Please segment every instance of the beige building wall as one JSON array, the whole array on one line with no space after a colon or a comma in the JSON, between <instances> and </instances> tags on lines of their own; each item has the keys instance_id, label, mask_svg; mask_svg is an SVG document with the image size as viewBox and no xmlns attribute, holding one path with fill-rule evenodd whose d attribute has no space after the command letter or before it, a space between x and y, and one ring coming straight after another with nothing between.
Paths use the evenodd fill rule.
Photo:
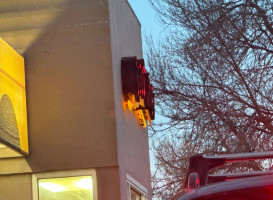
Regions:
<instances>
[{"instance_id":1,"label":"beige building wall","mask_svg":"<svg viewBox=\"0 0 273 200\"><path fill-rule=\"evenodd\" d=\"M0 36L25 57L29 145L30 153L29 157L0 159L0 199L16 199L20 196L25 200L31 199L31 175L35 173L94 168L97 173L98 199L127 199L126 177L127 173L150 190L150 179L148 148L147 129L139 127L133 114L122 109L122 98L120 72L120 61L122 56L135 56L142 57L140 25L128 4L127 0L74 0L0 0ZM18 193L8 192L14 181Z\"/></svg>"},{"instance_id":2,"label":"beige building wall","mask_svg":"<svg viewBox=\"0 0 273 200\"><path fill-rule=\"evenodd\" d=\"M18 175L2 175L0 178L0 199L7 200L31 200L32 198L31 181L31 175L27 174L22 174Z\"/></svg>"},{"instance_id":3,"label":"beige building wall","mask_svg":"<svg viewBox=\"0 0 273 200\"><path fill-rule=\"evenodd\" d=\"M120 174L122 198L125 200L126 184L126 178L128 174L148 190L149 198L151 200L151 191L150 172L149 155L148 132L147 128L140 127L133 112L123 109L122 102L121 71L121 58L124 57L136 56L140 59L143 58L141 31L141 26L127 0L109 0L109 1L111 36L112 52L112 58L115 100L116 120L117 137L118 147L118 158L120 169Z\"/></svg>"},{"instance_id":4,"label":"beige building wall","mask_svg":"<svg viewBox=\"0 0 273 200\"><path fill-rule=\"evenodd\" d=\"M25 57L28 122L30 155L26 160L33 172L38 172L46 170L52 170L80 168L102 166L109 166L118 165L116 145L113 84L111 59L110 36L108 9L107 1L89 0L22 0L11 6L13 0L1 1L0 26L0 35Z\"/></svg>"}]
</instances>

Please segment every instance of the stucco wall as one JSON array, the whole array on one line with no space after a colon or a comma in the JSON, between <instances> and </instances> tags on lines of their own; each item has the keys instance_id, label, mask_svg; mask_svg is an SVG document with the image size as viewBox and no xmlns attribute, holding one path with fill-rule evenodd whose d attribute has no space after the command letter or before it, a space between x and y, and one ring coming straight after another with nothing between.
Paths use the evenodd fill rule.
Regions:
<instances>
[{"instance_id":1,"label":"stucco wall","mask_svg":"<svg viewBox=\"0 0 273 200\"><path fill-rule=\"evenodd\" d=\"M31 175L27 175L29 174L25 175L15 175L9 176L11 175L5 176L0 176L0 199L7 200L30 200L32 199L31 180Z\"/></svg>"},{"instance_id":2,"label":"stucco wall","mask_svg":"<svg viewBox=\"0 0 273 200\"><path fill-rule=\"evenodd\" d=\"M150 172L148 136L148 130L139 126L133 112L127 110L123 110L122 103L121 73L120 69L121 57L137 56L139 58L143 58L142 48L141 27L127 0L109 0L110 21L111 33L112 55L113 75L114 81L116 125L117 129L118 151L118 158L120 169L121 193L122 200L127 199L126 174L128 174L149 190L149 199L151 199Z\"/></svg>"},{"instance_id":3,"label":"stucco wall","mask_svg":"<svg viewBox=\"0 0 273 200\"><path fill-rule=\"evenodd\" d=\"M97 179L97 184L98 192L97 190L99 200L117 200L121 199L120 194L120 187L119 168L117 167L109 167L105 168L98 168L96 169Z\"/></svg>"},{"instance_id":4,"label":"stucco wall","mask_svg":"<svg viewBox=\"0 0 273 200\"><path fill-rule=\"evenodd\" d=\"M26 200L30 199L31 185L30 177L31 173L90 168L97 168L98 190L99 199L127 199L126 174L128 174L150 191L150 173L147 128L140 128L133 113L122 109L122 98L120 68L121 57L136 56L142 59L141 28L139 23L126 0L22 0L18 1L2 0L0 4L0 35L20 53L24 56L26 69L26 86L30 156L26 158L16 158L0 159L0 188L10 187L17 177L23 191L16 194L2 193L6 199L18 199L16 195L22 195ZM23 175L15 174L30 173Z\"/></svg>"},{"instance_id":5,"label":"stucco wall","mask_svg":"<svg viewBox=\"0 0 273 200\"><path fill-rule=\"evenodd\" d=\"M25 160L24 158L0 159L5 165L0 165L0 173L17 173L29 171L38 172L56 170L87 168L100 166L118 166L115 126L114 100L109 20L108 7L107 1L101 0L22 0L18 1L2 0L0 4L0 34L5 40L25 57L27 102L30 156ZM9 167L9 162L17 165Z\"/></svg>"}]
</instances>

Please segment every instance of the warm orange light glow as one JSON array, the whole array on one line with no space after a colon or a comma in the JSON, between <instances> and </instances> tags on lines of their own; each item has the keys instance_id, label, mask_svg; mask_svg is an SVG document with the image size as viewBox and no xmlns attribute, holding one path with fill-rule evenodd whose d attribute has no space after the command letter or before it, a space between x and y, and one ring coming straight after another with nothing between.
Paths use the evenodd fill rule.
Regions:
<instances>
[{"instance_id":1,"label":"warm orange light glow","mask_svg":"<svg viewBox=\"0 0 273 200\"><path fill-rule=\"evenodd\" d=\"M25 79L24 62L24 58L20 55L13 49L0 37L0 110L1 114L0 119L0 125L3 131L0 131L0 141L6 145L6 146L11 147L26 154L29 152L28 147L27 124L26 98L25 89Z\"/></svg>"},{"instance_id":2,"label":"warm orange light glow","mask_svg":"<svg viewBox=\"0 0 273 200\"><path fill-rule=\"evenodd\" d=\"M127 106L129 110L132 110L133 108L133 104L129 99L127 102Z\"/></svg>"},{"instance_id":3,"label":"warm orange light glow","mask_svg":"<svg viewBox=\"0 0 273 200\"><path fill-rule=\"evenodd\" d=\"M148 120L150 127L152 124L152 119L151 121L150 113L148 109L145 109L144 112L145 119Z\"/></svg>"},{"instance_id":4,"label":"warm orange light glow","mask_svg":"<svg viewBox=\"0 0 273 200\"><path fill-rule=\"evenodd\" d=\"M149 111L148 109L143 109L145 108L144 99L143 100L140 96L140 100L141 101L137 102L134 94L129 94L129 99L126 101L123 100L123 105L124 109L126 109L134 111L136 117L138 121L140 126L145 127L147 126L146 120L148 121L151 126L152 124L152 123Z\"/></svg>"},{"instance_id":5,"label":"warm orange light glow","mask_svg":"<svg viewBox=\"0 0 273 200\"><path fill-rule=\"evenodd\" d=\"M134 112L136 117L137 117L138 121L141 126L147 127L146 120L152 125L151 121L155 119L154 98L153 87L150 83L149 75L146 71L144 63L144 59L137 59L137 57L123 57L121 61L121 77L123 97L123 108L128 109ZM142 110L140 111L137 110Z\"/></svg>"},{"instance_id":6,"label":"warm orange light glow","mask_svg":"<svg viewBox=\"0 0 273 200\"><path fill-rule=\"evenodd\" d=\"M139 109L140 110L136 110L135 113L136 116L139 122L139 125L143 127L146 127L147 126L145 118L143 112L143 110Z\"/></svg>"}]
</instances>

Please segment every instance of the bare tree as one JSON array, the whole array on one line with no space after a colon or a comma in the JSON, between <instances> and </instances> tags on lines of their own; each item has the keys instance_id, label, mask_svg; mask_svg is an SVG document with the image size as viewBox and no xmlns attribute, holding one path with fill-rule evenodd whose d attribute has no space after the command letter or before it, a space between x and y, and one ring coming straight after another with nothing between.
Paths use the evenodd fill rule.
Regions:
<instances>
[{"instance_id":1,"label":"bare tree","mask_svg":"<svg viewBox=\"0 0 273 200\"><path fill-rule=\"evenodd\" d=\"M157 159L158 170L162 176L154 176L154 191L160 199L165 199L182 186L178 183L184 182L183 172L185 175L186 158L195 153L219 153L250 152L272 149L273 123L273 36L273 1L255 0L149 0L157 11L160 19L169 29L168 36L159 44L155 44L151 39L147 39L148 53L148 64L156 95L156 103L158 107L158 112L168 120L164 123L158 124L153 128L154 134L159 132L170 133L169 137L155 143L155 155ZM164 185L157 181L165 177ZM258 168L254 166L247 166L250 170ZM265 166L260 163L257 163L261 169Z\"/></svg>"}]
</instances>

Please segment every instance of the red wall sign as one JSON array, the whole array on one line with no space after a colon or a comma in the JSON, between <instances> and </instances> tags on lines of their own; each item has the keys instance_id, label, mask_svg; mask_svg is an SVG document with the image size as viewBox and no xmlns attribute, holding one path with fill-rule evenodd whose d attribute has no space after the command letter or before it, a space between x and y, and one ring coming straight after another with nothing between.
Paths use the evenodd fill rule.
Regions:
<instances>
[{"instance_id":1,"label":"red wall sign","mask_svg":"<svg viewBox=\"0 0 273 200\"><path fill-rule=\"evenodd\" d=\"M153 86L150 84L149 75L146 71L143 59L138 59L135 57L124 57L121 61L121 67L122 87L124 103L124 107L130 110L134 111L135 114L138 120L140 125L144 127L146 126L146 120L148 120L151 126L151 120L154 120L155 117L154 100Z\"/></svg>"}]
</instances>

